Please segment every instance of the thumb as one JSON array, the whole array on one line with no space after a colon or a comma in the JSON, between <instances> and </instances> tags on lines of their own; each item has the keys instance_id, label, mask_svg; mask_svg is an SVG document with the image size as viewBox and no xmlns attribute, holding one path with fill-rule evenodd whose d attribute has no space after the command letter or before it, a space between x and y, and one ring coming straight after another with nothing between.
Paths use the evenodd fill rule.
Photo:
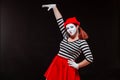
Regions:
<instances>
[{"instance_id":1,"label":"thumb","mask_svg":"<svg viewBox=\"0 0 120 80\"><path fill-rule=\"evenodd\" d=\"M48 12L51 8L52 7L48 7Z\"/></svg>"}]
</instances>

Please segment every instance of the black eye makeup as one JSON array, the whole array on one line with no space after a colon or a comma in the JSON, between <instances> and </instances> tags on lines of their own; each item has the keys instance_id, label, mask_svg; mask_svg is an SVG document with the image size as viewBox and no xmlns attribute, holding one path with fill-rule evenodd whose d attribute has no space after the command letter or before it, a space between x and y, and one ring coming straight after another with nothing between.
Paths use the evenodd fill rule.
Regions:
<instances>
[{"instance_id":1,"label":"black eye makeup","mask_svg":"<svg viewBox=\"0 0 120 80\"><path fill-rule=\"evenodd\" d=\"M69 29L69 27L66 27L66 29Z\"/></svg>"}]
</instances>

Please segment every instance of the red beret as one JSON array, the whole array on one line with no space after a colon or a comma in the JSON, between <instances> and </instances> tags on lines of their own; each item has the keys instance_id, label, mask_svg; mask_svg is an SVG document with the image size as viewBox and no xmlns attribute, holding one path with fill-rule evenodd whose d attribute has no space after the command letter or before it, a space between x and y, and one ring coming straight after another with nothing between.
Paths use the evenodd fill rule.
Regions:
<instances>
[{"instance_id":1,"label":"red beret","mask_svg":"<svg viewBox=\"0 0 120 80\"><path fill-rule=\"evenodd\" d=\"M80 22L75 18L77 17L71 17L73 18L69 18L64 22L64 26L65 28L67 24L71 23L76 24L80 26Z\"/></svg>"}]
</instances>

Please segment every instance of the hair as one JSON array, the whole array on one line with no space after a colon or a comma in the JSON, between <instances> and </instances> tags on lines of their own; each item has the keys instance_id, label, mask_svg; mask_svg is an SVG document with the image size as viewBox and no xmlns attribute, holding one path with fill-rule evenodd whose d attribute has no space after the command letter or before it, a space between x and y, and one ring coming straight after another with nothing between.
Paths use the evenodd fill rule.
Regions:
<instances>
[{"instance_id":1,"label":"hair","mask_svg":"<svg viewBox=\"0 0 120 80\"><path fill-rule=\"evenodd\" d=\"M77 28L79 29L79 39L83 39L84 40L88 39L88 35L81 27Z\"/></svg>"}]
</instances>

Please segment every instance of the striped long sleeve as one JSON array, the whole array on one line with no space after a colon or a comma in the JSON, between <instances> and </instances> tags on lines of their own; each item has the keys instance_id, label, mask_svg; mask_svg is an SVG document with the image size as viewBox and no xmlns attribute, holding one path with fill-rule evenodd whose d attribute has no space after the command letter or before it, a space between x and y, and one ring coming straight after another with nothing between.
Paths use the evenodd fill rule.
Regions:
<instances>
[{"instance_id":1,"label":"striped long sleeve","mask_svg":"<svg viewBox=\"0 0 120 80\"><path fill-rule=\"evenodd\" d=\"M80 46L80 48L85 57L87 61L92 62L93 62L93 56L91 52L90 48L86 40L82 40Z\"/></svg>"},{"instance_id":2,"label":"striped long sleeve","mask_svg":"<svg viewBox=\"0 0 120 80\"><path fill-rule=\"evenodd\" d=\"M65 27L64 26L64 22L63 18L59 18L58 20L57 18L57 22L60 30L63 36L63 37L67 37L67 33Z\"/></svg>"}]
</instances>

